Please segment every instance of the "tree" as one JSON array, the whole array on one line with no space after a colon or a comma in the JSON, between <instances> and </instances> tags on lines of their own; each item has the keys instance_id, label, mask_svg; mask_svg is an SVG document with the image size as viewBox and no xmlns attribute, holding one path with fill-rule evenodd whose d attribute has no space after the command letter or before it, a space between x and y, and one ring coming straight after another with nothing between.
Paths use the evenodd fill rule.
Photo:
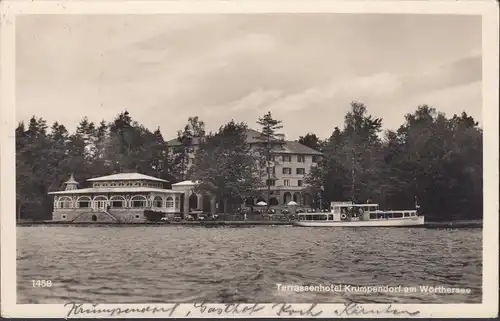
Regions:
<instances>
[{"instance_id":1,"label":"tree","mask_svg":"<svg viewBox=\"0 0 500 321\"><path fill-rule=\"evenodd\" d=\"M378 135L381 130L382 120L368 115L366 106L358 102L352 102L350 111L345 115L343 131L337 127L323 147L324 157L306 178L306 183L318 189L320 184L325 187L325 197L330 201L335 200L350 199L354 201L367 201L378 195L377 171L381 161L380 147L381 141Z\"/></svg>"},{"instance_id":2,"label":"tree","mask_svg":"<svg viewBox=\"0 0 500 321\"><path fill-rule=\"evenodd\" d=\"M320 192L324 198L322 201L334 201L343 200L349 198L349 190L344 187L350 186L349 171L343 166L342 157L342 153L345 153L345 141L342 131L336 126L329 139L324 143L323 156L316 166L312 167L310 171L306 176L305 183L310 186L311 192L316 193ZM324 191L320 190L323 186Z\"/></svg>"},{"instance_id":3,"label":"tree","mask_svg":"<svg viewBox=\"0 0 500 321\"><path fill-rule=\"evenodd\" d=\"M323 156L306 177L306 183L317 191L324 185L324 201L345 200L353 197L358 201L374 200L385 208L406 209L414 205L414 196L418 198L421 212L429 220L482 219L483 133L477 122L465 112L449 117L426 105L418 106L415 112L406 115L404 123L395 131L387 131L380 136L382 120L369 115L364 104L353 103L344 120L344 128L335 128L329 138L322 141L312 133L300 138L300 142L312 147L319 143ZM86 188L86 179L126 170L137 171L171 181L179 179L179 155L169 153L159 128L151 131L132 119L126 110L109 123L103 120L97 125L84 117L74 133L69 133L64 125L56 122L49 128L43 118L32 116L27 123L20 122L16 129L16 219L50 219L52 210L52 198L46 193L59 189L70 173ZM285 138L278 132L282 124L268 113L257 121L262 128L256 150L251 149L246 142L246 124L231 122L221 127L217 133L206 135L203 123L196 117L189 117L187 125L179 136L183 142L182 157L195 155L194 163L188 174L194 179L202 182L196 187L200 192L209 193L234 205L244 195L263 187L262 178L273 179L272 165L278 161L272 157L281 154ZM269 204L270 186L267 186Z\"/></svg>"},{"instance_id":4,"label":"tree","mask_svg":"<svg viewBox=\"0 0 500 321\"><path fill-rule=\"evenodd\" d=\"M231 205L232 211L237 206L241 196L250 194L263 184L258 172L256 158L246 141L246 133L248 129L246 123L236 123L232 121L221 127L217 133L208 135L201 145L196 154L193 165L189 171L189 175L193 180L198 181L194 191L204 194L212 195L218 200L223 200ZM228 210L225 205L224 210Z\"/></svg>"},{"instance_id":5,"label":"tree","mask_svg":"<svg viewBox=\"0 0 500 321\"><path fill-rule=\"evenodd\" d=\"M276 178L274 171L274 166L278 161L276 156L281 153L285 144L284 134L278 132L282 127L282 121L273 118L271 112L267 112L263 117L258 118L257 124L261 126L261 130L258 139L257 149L259 157L259 163L261 171L267 178L266 180L267 190L267 207L269 211L270 204L271 188ZM264 173L261 169L265 169Z\"/></svg>"},{"instance_id":6,"label":"tree","mask_svg":"<svg viewBox=\"0 0 500 321\"><path fill-rule=\"evenodd\" d=\"M204 122L200 120L198 116L188 117L188 123L184 126L183 130L178 130L177 139L181 144L174 148L174 152L173 163L175 164L177 175L179 180L186 180L186 174L190 166L189 161L190 156L192 156L196 149L195 146L202 143L206 135Z\"/></svg>"},{"instance_id":7,"label":"tree","mask_svg":"<svg viewBox=\"0 0 500 321\"><path fill-rule=\"evenodd\" d=\"M57 169L54 165L53 154L53 144L50 136L47 135L47 125L44 119L33 116L30 120L27 131L21 122L16 129L16 195L17 219L25 218L46 219L46 212L40 209L46 208L51 205L46 195L48 188L53 182L53 176Z\"/></svg>"},{"instance_id":8,"label":"tree","mask_svg":"<svg viewBox=\"0 0 500 321\"><path fill-rule=\"evenodd\" d=\"M300 136L298 142L313 149L317 151L322 151L322 150L324 143L313 133L308 133L304 136Z\"/></svg>"},{"instance_id":9,"label":"tree","mask_svg":"<svg viewBox=\"0 0 500 321\"><path fill-rule=\"evenodd\" d=\"M414 113L405 116L405 122L396 133L389 133L384 152L387 167L384 174L387 179L387 199L388 203L401 207L409 206L413 201L413 194L418 198L422 211L430 220L452 220L469 218L481 218L482 211L482 131L477 127L477 123L465 113L460 116L455 115L449 120L445 115L426 105L420 105Z\"/></svg>"}]
</instances>

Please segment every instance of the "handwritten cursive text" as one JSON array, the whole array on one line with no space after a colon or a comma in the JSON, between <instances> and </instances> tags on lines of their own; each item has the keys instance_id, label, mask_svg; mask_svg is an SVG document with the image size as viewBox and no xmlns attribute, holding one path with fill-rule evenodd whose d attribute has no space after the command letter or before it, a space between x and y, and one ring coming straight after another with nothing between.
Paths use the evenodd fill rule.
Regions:
<instances>
[{"instance_id":1,"label":"handwritten cursive text","mask_svg":"<svg viewBox=\"0 0 500 321\"><path fill-rule=\"evenodd\" d=\"M336 316L367 315L374 315L385 314L400 315L415 316L421 313L418 311L399 310L392 308L392 304L380 309L374 309L366 310L362 305L352 302L348 303L345 303L345 307L341 310L335 310L334 312Z\"/></svg>"}]
</instances>

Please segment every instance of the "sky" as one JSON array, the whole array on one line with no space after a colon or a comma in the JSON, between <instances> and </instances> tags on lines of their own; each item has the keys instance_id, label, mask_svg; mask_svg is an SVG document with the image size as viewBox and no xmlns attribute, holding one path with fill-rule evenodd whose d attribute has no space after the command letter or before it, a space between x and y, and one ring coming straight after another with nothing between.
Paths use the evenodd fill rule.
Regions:
<instances>
[{"instance_id":1,"label":"sky","mask_svg":"<svg viewBox=\"0 0 500 321\"><path fill-rule=\"evenodd\" d=\"M245 122L252 128L257 128L256 119L269 111L284 124L282 131L290 141L311 131L324 139L329 137L335 126L341 127L352 100L363 102L372 116L382 118L384 129L397 129L404 121L405 114L414 112L419 105L428 104L448 116L465 111L482 124L481 16L449 15L366 14L299 14L193 15L165 14L159 15L36 15L17 16L16 22L16 121L28 121L32 115L44 118L50 126L55 120L72 131L85 115L93 122L110 121L121 112L127 110L133 119L152 130L159 127L166 140L175 137L190 116L199 116L206 124L208 130L215 130L232 119Z\"/></svg>"}]
</instances>

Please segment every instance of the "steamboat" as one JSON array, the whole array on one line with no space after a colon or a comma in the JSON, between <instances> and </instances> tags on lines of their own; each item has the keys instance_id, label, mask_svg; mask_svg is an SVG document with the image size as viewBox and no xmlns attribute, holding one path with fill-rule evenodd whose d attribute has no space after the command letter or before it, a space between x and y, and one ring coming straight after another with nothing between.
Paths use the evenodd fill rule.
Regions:
<instances>
[{"instance_id":1,"label":"steamboat","mask_svg":"<svg viewBox=\"0 0 500 321\"><path fill-rule=\"evenodd\" d=\"M330 213L302 213L298 214L298 220L294 224L298 226L321 227L385 227L408 226L420 226L424 225L424 217L417 214L418 205L416 205L414 210L380 210L378 204L356 204L352 202L331 202Z\"/></svg>"}]
</instances>

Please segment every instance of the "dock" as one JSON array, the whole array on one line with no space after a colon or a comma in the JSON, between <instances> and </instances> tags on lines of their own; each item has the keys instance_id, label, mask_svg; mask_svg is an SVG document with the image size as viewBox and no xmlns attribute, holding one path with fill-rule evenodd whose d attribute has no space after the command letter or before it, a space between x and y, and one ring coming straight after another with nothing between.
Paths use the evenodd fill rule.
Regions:
<instances>
[{"instance_id":1,"label":"dock","mask_svg":"<svg viewBox=\"0 0 500 321\"><path fill-rule=\"evenodd\" d=\"M64 221L41 221L19 222L18 221L17 226L38 226L36 225L51 226L59 225L66 226L92 226L96 225L117 226L206 226L214 227L217 226L254 226L258 225L262 226L266 225L270 226L275 225L291 225L294 223L290 221L274 221L270 220L250 221L187 221L173 221L151 222L129 223L122 223L114 222L116 223L102 222L78 222L80 223Z\"/></svg>"},{"instance_id":2,"label":"dock","mask_svg":"<svg viewBox=\"0 0 500 321\"><path fill-rule=\"evenodd\" d=\"M481 220L458 220L460 221L444 222L425 222L423 227L430 228L478 228L483 226L483 221Z\"/></svg>"},{"instance_id":3,"label":"dock","mask_svg":"<svg viewBox=\"0 0 500 321\"><path fill-rule=\"evenodd\" d=\"M84 222L78 223L66 221L57 221L47 220L45 221L30 221L18 222L16 226L38 226L36 225L51 226L59 225L66 226L92 226L96 225L119 226L199 226L208 227L227 226L231 226L235 227L240 226L274 226L278 225L285 226L293 226L293 221L264 220L242 221L221 221L223 220L191 221L187 220L183 221L171 221L151 222L129 223L121 223L117 222L113 223L105 222ZM445 222L426 222L421 228L481 228L483 224L482 220L461 220L463 221Z\"/></svg>"}]
</instances>

